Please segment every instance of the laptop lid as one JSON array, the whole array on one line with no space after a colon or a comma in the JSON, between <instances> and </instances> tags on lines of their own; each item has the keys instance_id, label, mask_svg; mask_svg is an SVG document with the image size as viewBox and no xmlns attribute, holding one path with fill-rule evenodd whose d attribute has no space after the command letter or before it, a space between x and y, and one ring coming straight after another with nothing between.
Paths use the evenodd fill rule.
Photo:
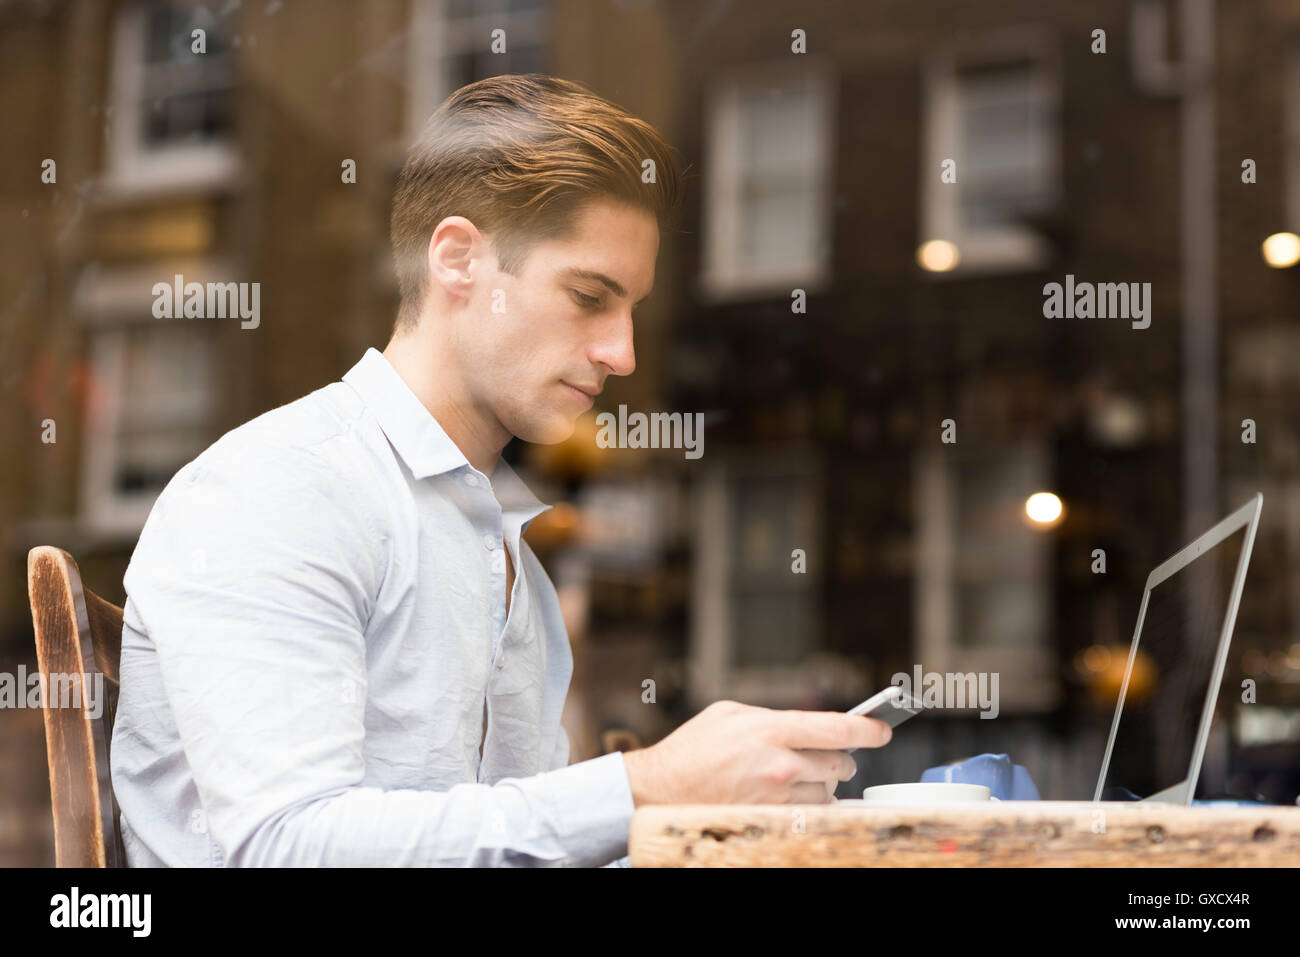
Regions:
<instances>
[{"instance_id":1,"label":"laptop lid","mask_svg":"<svg viewBox=\"0 0 1300 957\"><path fill-rule=\"evenodd\" d=\"M1262 506L1262 493L1257 495L1154 569L1147 580L1094 800L1131 800L1191 804L1201 767Z\"/></svg>"}]
</instances>

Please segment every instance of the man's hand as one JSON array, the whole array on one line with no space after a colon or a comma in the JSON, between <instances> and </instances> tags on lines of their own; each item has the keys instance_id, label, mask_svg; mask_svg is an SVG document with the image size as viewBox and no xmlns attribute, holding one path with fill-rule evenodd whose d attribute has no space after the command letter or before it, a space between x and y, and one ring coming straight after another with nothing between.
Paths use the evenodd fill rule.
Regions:
<instances>
[{"instance_id":1,"label":"man's hand","mask_svg":"<svg viewBox=\"0 0 1300 957\"><path fill-rule=\"evenodd\" d=\"M882 721L864 716L838 713L764 709L729 701L715 702L652 747L623 753L635 805L670 804L830 803L837 781L850 780L857 771L849 749L881 746L889 742L893 731Z\"/></svg>"}]
</instances>

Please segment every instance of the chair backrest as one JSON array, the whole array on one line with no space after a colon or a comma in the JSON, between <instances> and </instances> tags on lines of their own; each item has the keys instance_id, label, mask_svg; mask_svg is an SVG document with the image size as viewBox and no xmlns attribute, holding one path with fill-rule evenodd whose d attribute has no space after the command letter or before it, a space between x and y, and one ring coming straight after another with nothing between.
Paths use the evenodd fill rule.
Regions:
<instances>
[{"instance_id":1,"label":"chair backrest","mask_svg":"<svg viewBox=\"0 0 1300 957\"><path fill-rule=\"evenodd\" d=\"M111 787L109 755L120 681L119 672L123 610L83 587L77 563L66 551L52 546L37 546L28 554L28 584L38 661L43 687L42 699L49 768L57 867L126 867L120 828L120 813ZM78 686L78 694L59 696L72 682Z\"/></svg>"}]
</instances>

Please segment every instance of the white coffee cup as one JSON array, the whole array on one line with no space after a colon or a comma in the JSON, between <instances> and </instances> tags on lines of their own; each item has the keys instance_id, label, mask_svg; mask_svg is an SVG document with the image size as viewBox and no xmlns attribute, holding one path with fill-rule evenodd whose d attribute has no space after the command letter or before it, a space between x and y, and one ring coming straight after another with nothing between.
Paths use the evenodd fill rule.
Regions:
<instances>
[{"instance_id":1,"label":"white coffee cup","mask_svg":"<svg viewBox=\"0 0 1300 957\"><path fill-rule=\"evenodd\" d=\"M997 801L987 786L968 783L927 782L923 783L903 783L873 786L864 790L862 799L864 804L899 806L959 805Z\"/></svg>"}]
</instances>

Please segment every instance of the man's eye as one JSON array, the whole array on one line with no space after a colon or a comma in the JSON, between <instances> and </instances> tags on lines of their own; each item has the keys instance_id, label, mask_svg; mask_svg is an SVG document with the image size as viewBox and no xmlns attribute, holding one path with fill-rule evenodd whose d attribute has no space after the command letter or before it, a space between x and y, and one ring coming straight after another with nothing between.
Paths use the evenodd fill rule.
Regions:
<instances>
[{"instance_id":1,"label":"man's eye","mask_svg":"<svg viewBox=\"0 0 1300 957\"><path fill-rule=\"evenodd\" d=\"M595 297L587 295L579 291L573 290L573 294L580 305L589 308L593 308L599 305L600 301L599 297Z\"/></svg>"}]
</instances>

